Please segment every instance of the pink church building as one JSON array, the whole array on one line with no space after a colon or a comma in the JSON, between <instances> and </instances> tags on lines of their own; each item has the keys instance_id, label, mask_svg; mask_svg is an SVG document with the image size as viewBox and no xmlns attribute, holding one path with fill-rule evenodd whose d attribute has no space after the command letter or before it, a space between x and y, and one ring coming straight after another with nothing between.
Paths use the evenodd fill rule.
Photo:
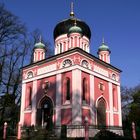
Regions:
<instances>
[{"instance_id":1,"label":"pink church building","mask_svg":"<svg viewBox=\"0 0 140 140\"><path fill-rule=\"evenodd\" d=\"M98 50L98 58L90 53L90 44L91 32L89 26L84 22L74 16L73 9L70 14L70 18L64 20L58 23L54 29L54 55L48 58L45 58L45 47L42 42L36 43L34 48L33 63L22 68L22 96L21 101L20 122L22 126L39 126L44 127L46 124L46 129L52 125L60 128L64 125L69 126L67 133L67 137L78 137L84 136L83 129L75 130L77 129L70 129L70 126L83 126L86 120L89 126L93 126L122 127L121 99L120 90L120 76L121 70L115 67L110 64L110 56L111 52L108 46L103 41L101 45ZM110 131L113 131L121 135L123 134L122 129L110 129ZM93 136L100 130L98 129L94 130L90 129L89 135Z\"/></svg>"}]
</instances>

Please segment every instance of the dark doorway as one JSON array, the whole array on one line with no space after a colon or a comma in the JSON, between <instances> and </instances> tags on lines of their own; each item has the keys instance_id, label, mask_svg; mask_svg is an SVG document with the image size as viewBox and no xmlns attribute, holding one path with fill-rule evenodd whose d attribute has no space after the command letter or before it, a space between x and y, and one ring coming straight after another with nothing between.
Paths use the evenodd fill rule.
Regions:
<instances>
[{"instance_id":1,"label":"dark doorway","mask_svg":"<svg viewBox=\"0 0 140 140\"><path fill-rule=\"evenodd\" d=\"M106 108L105 101L102 97L101 99L99 99L97 107L97 125L102 126L106 126Z\"/></svg>"},{"instance_id":2,"label":"dark doorway","mask_svg":"<svg viewBox=\"0 0 140 140\"><path fill-rule=\"evenodd\" d=\"M53 124L52 122L53 110L53 105L51 99L47 97L44 97L40 102L40 106L39 104L40 107L37 111L37 119L38 125L40 125L45 128L47 129L51 129Z\"/></svg>"}]
</instances>

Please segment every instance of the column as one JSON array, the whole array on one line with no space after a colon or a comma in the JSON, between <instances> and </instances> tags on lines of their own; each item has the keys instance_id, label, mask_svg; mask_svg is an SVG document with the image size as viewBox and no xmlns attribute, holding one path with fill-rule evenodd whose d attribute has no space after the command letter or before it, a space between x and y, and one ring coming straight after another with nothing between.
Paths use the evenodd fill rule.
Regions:
<instances>
[{"instance_id":1,"label":"column","mask_svg":"<svg viewBox=\"0 0 140 140\"><path fill-rule=\"evenodd\" d=\"M121 97L120 86L117 86L117 91L118 95L117 93L118 97L118 105L119 119L119 126L123 127L122 126L122 118L121 105Z\"/></svg>"},{"instance_id":2,"label":"column","mask_svg":"<svg viewBox=\"0 0 140 140\"><path fill-rule=\"evenodd\" d=\"M94 125L96 124L95 119L95 112L94 101L95 103L94 97L95 93L93 92L95 91L94 88L94 76L92 75L90 75L90 100L91 114L91 124Z\"/></svg>"},{"instance_id":3,"label":"column","mask_svg":"<svg viewBox=\"0 0 140 140\"><path fill-rule=\"evenodd\" d=\"M110 121L109 125L112 126L114 125L114 122L113 119L114 121L113 117L114 119L113 112L113 103L112 90L112 84L113 83L109 82L109 102L110 116Z\"/></svg>"},{"instance_id":4,"label":"column","mask_svg":"<svg viewBox=\"0 0 140 140\"><path fill-rule=\"evenodd\" d=\"M72 95L72 124L74 125L78 124L76 125L80 125L82 122L82 114L81 105L82 107L81 102L81 71L78 69L76 69L72 71L72 92L73 90Z\"/></svg>"},{"instance_id":5,"label":"column","mask_svg":"<svg viewBox=\"0 0 140 140\"><path fill-rule=\"evenodd\" d=\"M22 89L21 102L20 116L20 122L23 127L24 124L24 115L25 101L25 95L26 83L22 83Z\"/></svg>"},{"instance_id":6,"label":"column","mask_svg":"<svg viewBox=\"0 0 140 140\"><path fill-rule=\"evenodd\" d=\"M35 127L36 123L36 113L37 111L36 106L37 108L36 104L36 100L37 88L37 80L36 80L34 81L33 82L32 98L32 112L31 121L31 125L34 125Z\"/></svg>"},{"instance_id":7,"label":"column","mask_svg":"<svg viewBox=\"0 0 140 140\"><path fill-rule=\"evenodd\" d=\"M56 126L60 126L61 124L61 98L62 94L61 96L62 92L61 93L62 84L61 86L62 80L61 79L62 75L61 74L57 74L56 77L56 121L55 119L56 123Z\"/></svg>"}]
</instances>

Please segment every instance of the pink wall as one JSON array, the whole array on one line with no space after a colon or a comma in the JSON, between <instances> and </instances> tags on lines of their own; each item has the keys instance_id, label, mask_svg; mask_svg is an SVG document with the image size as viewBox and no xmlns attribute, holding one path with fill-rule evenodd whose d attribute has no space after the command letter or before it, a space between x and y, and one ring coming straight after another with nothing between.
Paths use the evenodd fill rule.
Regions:
<instances>
[{"instance_id":1,"label":"pink wall","mask_svg":"<svg viewBox=\"0 0 140 140\"><path fill-rule=\"evenodd\" d=\"M118 114L114 114L114 126L119 126L119 118Z\"/></svg>"},{"instance_id":2,"label":"pink wall","mask_svg":"<svg viewBox=\"0 0 140 140\"><path fill-rule=\"evenodd\" d=\"M82 109L82 122L83 126L85 122L85 117L89 118L88 119L88 123L91 124L90 109L89 111L89 109Z\"/></svg>"},{"instance_id":3,"label":"pink wall","mask_svg":"<svg viewBox=\"0 0 140 140\"><path fill-rule=\"evenodd\" d=\"M61 112L61 123L62 125L67 124L67 125L72 123L72 109L70 108L68 109L62 109Z\"/></svg>"},{"instance_id":4,"label":"pink wall","mask_svg":"<svg viewBox=\"0 0 140 140\"><path fill-rule=\"evenodd\" d=\"M41 99L42 99L44 95L45 97L45 92L43 88L42 89L42 85L46 83L46 81L49 81L50 82L50 86L46 94L48 96L53 100L55 106L56 92L56 76L52 76L42 79L38 80L37 83L37 99L36 97L37 104L37 106L40 100Z\"/></svg>"},{"instance_id":5,"label":"pink wall","mask_svg":"<svg viewBox=\"0 0 140 140\"><path fill-rule=\"evenodd\" d=\"M31 126L31 113L25 113L24 116L24 125L27 126Z\"/></svg>"}]
</instances>

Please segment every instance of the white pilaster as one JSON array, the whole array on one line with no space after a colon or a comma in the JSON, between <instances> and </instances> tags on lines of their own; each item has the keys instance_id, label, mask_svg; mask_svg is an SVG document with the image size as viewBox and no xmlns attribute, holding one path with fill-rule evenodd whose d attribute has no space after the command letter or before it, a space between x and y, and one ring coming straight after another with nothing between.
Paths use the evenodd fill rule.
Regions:
<instances>
[{"instance_id":1,"label":"white pilaster","mask_svg":"<svg viewBox=\"0 0 140 140\"><path fill-rule=\"evenodd\" d=\"M36 101L37 87L37 80L36 80L34 81L33 82L32 98L32 110L31 121L31 125L34 125L35 127L36 123L36 111L37 113L36 106Z\"/></svg>"},{"instance_id":2,"label":"white pilaster","mask_svg":"<svg viewBox=\"0 0 140 140\"><path fill-rule=\"evenodd\" d=\"M119 119L119 126L122 126L122 118L121 105L121 97L120 86L117 86L117 91L118 95L117 93L118 97L118 105Z\"/></svg>"},{"instance_id":3,"label":"white pilaster","mask_svg":"<svg viewBox=\"0 0 140 140\"><path fill-rule=\"evenodd\" d=\"M78 69L76 69L72 71L72 89L73 93L72 94L72 124L74 125L78 124L79 126L82 122L82 117L81 102L81 71Z\"/></svg>"},{"instance_id":4,"label":"white pilaster","mask_svg":"<svg viewBox=\"0 0 140 140\"><path fill-rule=\"evenodd\" d=\"M21 102L20 116L20 123L23 127L24 123L24 115L25 101L25 95L26 83L23 83L22 85L22 89Z\"/></svg>"},{"instance_id":5,"label":"white pilaster","mask_svg":"<svg viewBox=\"0 0 140 140\"><path fill-rule=\"evenodd\" d=\"M62 95L61 89L62 85L61 84L62 82L61 78L62 80L61 75L62 74L57 74L56 77L56 126L60 126L61 124L61 93Z\"/></svg>"},{"instance_id":6,"label":"white pilaster","mask_svg":"<svg viewBox=\"0 0 140 140\"><path fill-rule=\"evenodd\" d=\"M112 84L113 83L109 82L109 102L110 116L110 121L109 125L112 126L114 125L113 112L113 103L112 90Z\"/></svg>"},{"instance_id":7,"label":"white pilaster","mask_svg":"<svg viewBox=\"0 0 140 140\"><path fill-rule=\"evenodd\" d=\"M94 125L96 124L95 119L95 113L94 100L94 94L95 96L94 90L95 92L94 87L94 76L92 75L90 75L90 100L91 114L91 122L92 120L91 124Z\"/></svg>"}]
</instances>

